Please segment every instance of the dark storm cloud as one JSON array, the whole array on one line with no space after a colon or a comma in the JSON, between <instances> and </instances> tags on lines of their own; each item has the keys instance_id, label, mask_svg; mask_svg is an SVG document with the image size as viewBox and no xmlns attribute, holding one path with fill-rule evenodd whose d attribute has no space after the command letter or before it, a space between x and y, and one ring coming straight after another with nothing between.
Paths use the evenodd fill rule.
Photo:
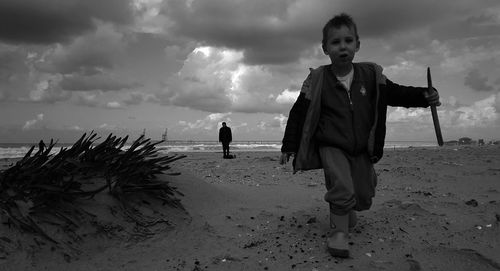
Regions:
<instances>
[{"instance_id":1,"label":"dark storm cloud","mask_svg":"<svg viewBox=\"0 0 500 271\"><path fill-rule=\"evenodd\" d=\"M246 64L280 64L293 62L312 46L319 46L321 39L321 29L328 19L341 12L346 12L352 15L357 23L361 39L378 39L390 41L391 49L399 52L416 48L422 48L434 40L445 40L452 37L483 36L498 33L498 23L494 24L494 17L487 14L488 7L499 6L495 1L486 0L472 1L461 0L455 1L441 1L429 0L411 1L389 0L372 1L358 0L347 1L333 0L259 0L252 1L232 0L206 0L200 1L168 0L165 4L162 12L173 22L172 30L178 35L184 35L209 46L224 47L243 51Z\"/></svg>"},{"instance_id":2,"label":"dark storm cloud","mask_svg":"<svg viewBox=\"0 0 500 271\"><path fill-rule=\"evenodd\" d=\"M140 93L132 93L130 94L129 94L128 98L125 99L121 102L126 105L138 105L142 103L145 99L144 94Z\"/></svg>"},{"instance_id":3,"label":"dark storm cloud","mask_svg":"<svg viewBox=\"0 0 500 271\"><path fill-rule=\"evenodd\" d=\"M432 36L439 38L442 40L455 39L484 37L486 38L500 35L500 25L497 18L494 15L481 13L482 14L454 18L441 24L439 24L432 28Z\"/></svg>"},{"instance_id":4,"label":"dark storm cloud","mask_svg":"<svg viewBox=\"0 0 500 271\"><path fill-rule=\"evenodd\" d=\"M489 91L493 90L493 86L489 85L488 82L488 77L486 76L481 75L479 71L477 70L472 70L466 75L464 84L477 91Z\"/></svg>"},{"instance_id":5,"label":"dark storm cloud","mask_svg":"<svg viewBox=\"0 0 500 271\"><path fill-rule=\"evenodd\" d=\"M452 39L465 39L474 37L479 38L475 41L481 43L485 39L491 39L491 35L500 35L499 23L490 12L490 7L498 7L498 2L487 0L469 1L465 0L451 1L436 1L432 0L410 1L391 0L371 1L354 0L342 4L345 11L352 14L358 25L363 47L363 39L378 39L384 41L393 54L409 50L424 49L434 40L446 42Z\"/></svg>"},{"instance_id":6,"label":"dark storm cloud","mask_svg":"<svg viewBox=\"0 0 500 271\"><path fill-rule=\"evenodd\" d=\"M171 100L171 104L174 105L214 113L220 113L227 112L231 103L227 97L221 94L223 90L220 90L216 93L205 93L201 90L196 90L193 92L188 94L186 93L182 93Z\"/></svg>"},{"instance_id":7,"label":"dark storm cloud","mask_svg":"<svg viewBox=\"0 0 500 271\"><path fill-rule=\"evenodd\" d=\"M105 54L105 52L87 51L85 52L73 52L68 54L52 56L48 61L35 64L35 67L42 72L67 74L78 73L88 75L99 74L101 69L108 69L113 67L113 60L110 56L114 54Z\"/></svg>"},{"instance_id":8,"label":"dark storm cloud","mask_svg":"<svg viewBox=\"0 0 500 271\"><path fill-rule=\"evenodd\" d=\"M153 103L157 103L161 105L173 105L183 107L214 113L218 113L227 112L231 105L231 101L229 99L224 93L224 89L216 87L208 87L204 82L186 81L183 79L174 79L162 92L156 93L151 97L148 97L146 100ZM182 83L185 86L181 87Z\"/></svg>"},{"instance_id":9,"label":"dark storm cloud","mask_svg":"<svg viewBox=\"0 0 500 271\"><path fill-rule=\"evenodd\" d=\"M153 103L157 103L161 105L172 105L189 108L197 110L204 111L212 113L219 113L226 112L229 110L231 102L224 95L216 93L206 93L199 90L195 90L195 91L187 93L186 92L180 93L177 95L173 95L167 92L159 93L154 94L154 96L146 100Z\"/></svg>"},{"instance_id":10,"label":"dark storm cloud","mask_svg":"<svg viewBox=\"0 0 500 271\"><path fill-rule=\"evenodd\" d=\"M344 11L352 15L358 26L361 38L370 38L379 39L396 38L401 35L406 35L410 32L421 31L430 31L430 36L421 36L422 40L429 39L446 40L452 35L456 38L464 38L472 36L483 36L494 33L498 34L498 21L493 14L489 14L491 7L498 7L498 1L484 0L470 1L466 0L446 1L425 0L415 1L387 0L372 1L356 0L349 1L339 1L330 5L331 10L335 10ZM339 13L334 11L333 15Z\"/></svg>"},{"instance_id":11,"label":"dark storm cloud","mask_svg":"<svg viewBox=\"0 0 500 271\"><path fill-rule=\"evenodd\" d=\"M27 53L21 49L13 48L0 48L0 101L6 100L10 97L22 95L29 87L27 83L29 80L29 67L26 62Z\"/></svg>"},{"instance_id":12,"label":"dark storm cloud","mask_svg":"<svg viewBox=\"0 0 500 271\"><path fill-rule=\"evenodd\" d=\"M26 54L17 50L4 50L4 51L0 49L0 82L7 82L13 80L16 75L20 73L22 74L28 72L28 68L25 62Z\"/></svg>"},{"instance_id":13,"label":"dark storm cloud","mask_svg":"<svg viewBox=\"0 0 500 271\"><path fill-rule=\"evenodd\" d=\"M11 43L20 43L47 44L67 41L72 38L95 29L94 20L123 24L131 22L133 13L130 1L126 0L46 0L42 1L38 0L2 0L0 3L0 40Z\"/></svg>"},{"instance_id":14,"label":"dark storm cloud","mask_svg":"<svg viewBox=\"0 0 500 271\"><path fill-rule=\"evenodd\" d=\"M41 71L51 73L72 74L77 73L83 75L91 75L100 73L104 70L113 68L118 60L123 57L124 50L123 47L122 34L116 31L114 27L110 25L102 25L93 33L79 37L64 46L56 46L54 49L47 52L45 57L36 63L35 67Z\"/></svg>"},{"instance_id":15,"label":"dark storm cloud","mask_svg":"<svg viewBox=\"0 0 500 271\"><path fill-rule=\"evenodd\" d=\"M263 64L274 64L290 62L296 59L299 52L309 47L314 37L321 39L317 28L314 34L309 30L309 24L302 24L289 20L290 16L287 12L289 5L296 1L269 1L265 0L253 1L214 0L208 1L195 1L189 6L187 1L179 0L166 1L163 12L175 23L173 29L177 34L187 36L195 39L206 45L230 48L244 51L245 62L252 64L256 63Z\"/></svg>"},{"instance_id":16,"label":"dark storm cloud","mask_svg":"<svg viewBox=\"0 0 500 271\"><path fill-rule=\"evenodd\" d=\"M73 91L89 91L93 90L110 91L114 91L133 88L140 86L136 83L129 83L124 80L120 80L116 79L104 74L98 74L100 75L86 76L75 75L69 76L65 76L60 83L60 87L64 90Z\"/></svg>"},{"instance_id":17,"label":"dark storm cloud","mask_svg":"<svg viewBox=\"0 0 500 271\"><path fill-rule=\"evenodd\" d=\"M404 31L425 26L440 19L444 15L446 10L450 10L446 3L431 0L409 1L394 0L368 1L356 0L354 1L347 1L339 3L339 9L351 14L358 25L361 40L364 38L378 38L391 36ZM431 7L434 12L428 12ZM332 6L332 10L335 10Z\"/></svg>"}]
</instances>

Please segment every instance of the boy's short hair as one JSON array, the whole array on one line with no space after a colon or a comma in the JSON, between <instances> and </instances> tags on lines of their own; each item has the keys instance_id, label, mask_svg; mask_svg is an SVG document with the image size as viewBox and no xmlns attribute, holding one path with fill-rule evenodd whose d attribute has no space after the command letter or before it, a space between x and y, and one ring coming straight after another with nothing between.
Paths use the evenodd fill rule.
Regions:
<instances>
[{"instance_id":1,"label":"boy's short hair","mask_svg":"<svg viewBox=\"0 0 500 271\"><path fill-rule=\"evenodd\" d=\"M346 26L353 29L355 33L356 38L359 42L359 38L356 24L351 16L345 13L341 13L341 14L335 16L328 21L323 28L323 34L322 43L323 49L326 45L327 40L328 36L328 33L331 28L339 28L342 26Z\"/></svg>"}]
</instances>

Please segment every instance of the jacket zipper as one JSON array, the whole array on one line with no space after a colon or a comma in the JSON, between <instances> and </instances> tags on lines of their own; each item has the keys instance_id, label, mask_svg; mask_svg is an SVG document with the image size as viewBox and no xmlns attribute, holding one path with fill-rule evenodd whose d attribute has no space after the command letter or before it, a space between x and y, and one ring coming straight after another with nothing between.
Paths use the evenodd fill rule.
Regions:
<instances>
[{"instance_id":1,"label":"jacket zipper","mask_svg":"<svg viewBox=\"0 0 500 271\"><path fill-rule=\"evenodd\" d=\"M356 138L356 131L354 117L354 108L351 95L351 90L350 90L346 88L345 87L348 98L350 106L351 116L351 122L353 134L354 138L353 137L354 143L354 144L352 152L354 154L355 152L357 143Z\"/></svg>"},{"instance_id":2,"label":"jacket zipper","mask_svg":"<svg viewBox=\"0 0 500 271\"><path fill-rule=\"evenodd\" d=\"M352 113L354 111L353 104L351 97L351 91L346 88L345 87L347 95L349 100L350 105L350 109Z\"/></svg>"}]
</instances>

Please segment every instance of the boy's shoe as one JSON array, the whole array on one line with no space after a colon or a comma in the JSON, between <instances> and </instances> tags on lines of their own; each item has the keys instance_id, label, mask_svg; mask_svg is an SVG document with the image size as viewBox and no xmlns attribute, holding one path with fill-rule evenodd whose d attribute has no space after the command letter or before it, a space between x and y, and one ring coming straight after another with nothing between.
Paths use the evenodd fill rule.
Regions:
<instances>
[{"instance_id":1,"label":"boy's shoe","mask_svg":"<svg viewBox=\"0 0 500 271\"><path fill-rule=\"evenodd\" d=\"M353 230L357 223L357 216L355 211L354 210L350 210L352 211L349 211L349 219L348 228L349 232L353 231Z\"/></svg>"},{"instance_id":2,"label":"boy's shoe","mask_svg":"<svg viewBox=\"0 0 500 271\"><path fill-rule=\"evenodd\" d=\"M332 231L327 237L327 247L330 254L335 257L345 258L349 258L348 235L349 216L348 214L340 216L330 213L330 224Z\"/></svg>"},{"instance_id":3,"label":"boy's shoe","mask_svg":"<svg viewBox=\"0 0 500 271\"><path fill-rule=\"evenodd\" d=\"M327 244L328 252L329 252L331 256L335 257L344 258L348 258L349 256L349 249L347 239L347 234L343 232L339 231L335 231L337 232L332 232L327 238Z\"/></svg>"}]
</instances>

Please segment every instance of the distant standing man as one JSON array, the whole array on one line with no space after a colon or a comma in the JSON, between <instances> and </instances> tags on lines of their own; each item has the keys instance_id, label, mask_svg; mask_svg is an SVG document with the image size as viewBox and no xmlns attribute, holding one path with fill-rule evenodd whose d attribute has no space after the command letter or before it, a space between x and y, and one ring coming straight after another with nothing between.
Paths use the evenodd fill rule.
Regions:
<instances>
[{"instance_id":1,"label":"distant standing man","mask_svg":"<svg viewBox=\"0 0 500 271\"><path fill-rule=\"evenodd\" d=\"M223 158L229 158L229 145L232 140L232 135L230 127L226 126L226 122L222 122L222 126L219 131L219 142L223 143L222 144L223 152Z\"/></svg>"}]
</instances>

